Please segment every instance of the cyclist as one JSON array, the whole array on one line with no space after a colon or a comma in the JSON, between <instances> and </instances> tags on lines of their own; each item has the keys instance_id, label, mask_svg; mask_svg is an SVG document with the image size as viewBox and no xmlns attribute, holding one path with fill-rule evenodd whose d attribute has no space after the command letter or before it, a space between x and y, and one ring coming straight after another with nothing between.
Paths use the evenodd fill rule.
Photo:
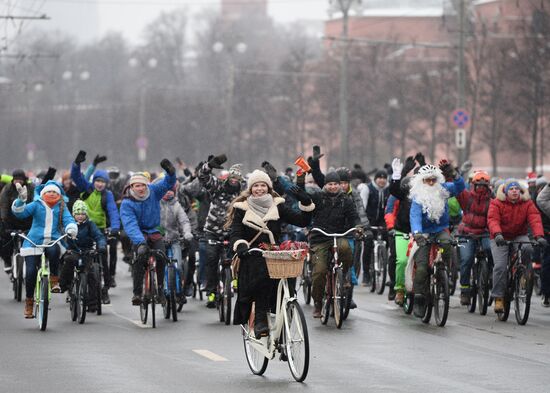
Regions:
<instances>
[{"instance_id":1,"label":"cyclist","mask_svg":"<svg viewBox=\"0 0 550 393\"><path fill-rule=\"evenodd\" d=\"M541 287L542 303L543 307L550 307L550 247L546 247L542 249L543 255L541 270ZM536 202L537 206L541 212L542 222L546 240L550 241L550 185L546 184L538 195Z\"/></svg>"},{"instance_id":2,"label":"cyclist","mask_svg":"<svg viewBox=\"0 0 550 393\"><path fill-rule=\"evenodd\" d=\"M388 173L384 170L377 170L374 175L374 180L361 190L361 197L370 225L374 226L385 227L385 222L384 218L385 214L385 209L389 195ZM370 240L366 245L363 262L363 285L367 286L369 279L369 271L370 261L373 256L374 243ZM386 236L385 240L388 240Z\"/></svg>"},{"instance_id":3,"label":"cyclist","mask_svg":"<svg viewBox=\"0 0 550 393\"><path fill-rule=\"evenodd\" d=\"M411 201L409 197L411 177L407 177L408 173L415 167L416 163L415 159L411 156L406 159L404 164L396 157L392 162L392 177L389 188L391 196L388 200L386 211L386 222L388 230L393 229L394 233L395 255L395 284L394 289L396 293L394 301L397 305L402 306L404 301L405 279L405 270L408 260L409 233L411 232L410 221L410 211Z\"/></svg>"},{"instance_id":4,"label":"cyclist","mask_svg":"<svg viewBox=\"0 0 550 393\"><path fill-rule=\"evenodd\" d=\"M421 317L425 314L426 298L429 293L429 279L428 264L430 246L427 242L428 237L444 243L441 244L443 261L449 266L451 249L449 227L449 209L447 201L451 197L457 195L465 189L464 180L448 161L442 160L438 168L433 165L422 166L411 181L410 197L412 201L410 211L410 221L412 233L419 248L415 253L416 270L414 281L414 316ZM453 178L453 183L446 183L445 178Z\"/></svg>"},{"instance_id":5,"label":"cyclist","mask_svg":"<svg viewBox=\"0 0 550 393\"><path fill-rule=\"evenodd\" d=\"M15 217L11 209L12 204L19 195L15 184L23 185L27 185L27 198L26 203L31 203L34 195L34 185L28 182L28 179L24 171L20 169L15 169L12 174L12 181L4 187L0 193L0 216L3 231L0 237L1 246L0 251L1 256L4 261L4 271L9 274L12 270L13 241L10 234L14 230L28 231L32 224L32 217L20 220Z\"/></svg>"},{"instance_id":6,"label":"cyclist","mask_svg":"<svg viewBox=\"0 0 550 393\"><path fill-rule=\"evenodd\" d=\"M71 178L71 174L70 171L64 171L61 178L62 182L63 189L67 198L68 198L67 205L68 209L72 212L72 208L75 201L79 199L81 194Z\"/></svg>"},{"instance_id":7,"label":"cyclist","mask_svg":"<svg viewBox=\"0 0 550 393\"><path fill-rule=\"evenodd\" d=\"M63 257L64 264L62 265L60 277L60 288L62 293L69 289L72 283L74 269L77 264L80 257L75 251L87 251L92 249L95 243L97 251L102 254L106 254L106 240L103 234L89 218L87 212L88 206L81 200L76 200L73 205L73 215L78 227L78 235L74 241L68 241L67 251ZM96 312L97 308L97 302L102 300L96 298L96 291L88 291L87 300L88 308L90 312ZM96 275L89 271L88 278L88 284L90 288L96 288ZM88 272L90 261L85 261L85 268Z\"/></svg>"},{"instance_id":8,"label":"cyclist","mask_svg":"<svg viewBox=\"0 0 550 393\"><path fill-rule=\"evenodd\" d=\"M265 260L262 256L255 253L248 253L248 249L258 247L260 243L266 243L277 244L281 235L281 226L283 222L302 227L307 226L311 220L311 213L315 208L309 195L300 188L294 190L293 194L299 201L299 211L291 210L284 204L285 200L273 192L273 185L269 176L261 170L254 170L248 179L247 188L238 198L234 200L230 208L225 228L230 229L230 241L233 249L241 259L238 275L238 293L234 316L234 324L243 324L247 322L251 311L252 302L255 302L255 317L254 330L256 337L266 336L269 332L267 321L267 312L274 301L272 293L275 288L274 283L269 277Z\"/></svg>"},{"instance_id":9,"label":"cyclist","mask_svg":"<svg viewBox=\"0 0 550 393\"><path fill-rule=\"evenodd\" d=\"M493 274L493 283L492 296L495 300L494 311L498 313L504 312L504 297L506 285L509 248L506 241L529 241L528 232L529 226L533 236L543 249L547 247L548 243L544 237L544 232L540 213L531 199L528 190L518 180L510 179L500 186L496 193L496 198L491 201L488 212L488 224L491 240L491 248L494 265ZM523 245L522 250L523 262L530 263L533 250L530 245Z\"/></svg>"},{"instance_id":10,"label":"cyclist","mask_svg":"<svg viewBox=\"0 0 550 393\"><path fill-rule=\"evenodd\" d=\"M161 217L160 228L166 242L172 242L171 246L174 258L177 260L179 268L182 274L185 270L183 264L181 243L179 241L182 236L187 243L193 240L193 236L189 219L183 208L175 196L179 186L177 182L171 190L167 191L161 201ZM185 296L178 300L181 302L185 302ZM157 178L156 183L162 179Z\"/></svg>"},{"instance_id":11,"label":"cyclist","mask_svg":"<svg viewBox=\"0 0 550 393\"><path fill-rule=\"evenodd\" d=\"M325 175L325 184L322 191L312 194L311 197L316 207L313 214L312 226L317 227L329 233L342 233L353 227L358 227L356 233L358 237L362 236L363 229L354 202L342 191L339 175L335 172L330 172ZM321 318L322 299L326 281L330 250L333 245L333 240L317 232L311 232L310 241L313 267L312 284L312 297L314 301L313 318ZM338 239L338 253L343 265L345 275L353 262L353 252L347 239Z\"/></svg>"},{"instance_id":12,"label":"cyclist","mask_svg":"<svg viewBox=\"0 0 550 393\"><path fill-rule=\"evenodd\" d=\"M201 169L199 173L199 180L210 196L210 207L204 228L206 243L206 290L208 297L206 307L211 308L216 308L216 302L217 272L219 259L224 248L218 244L228 237L228 229L224 229L224 224L226 220L227 211L233 199L240 193L242 177L240 164L231 166L226 180L221 181L212 175L212 169L222 169L221 165L228 159L224 155L220 155L209 160Z\"/></svg>"},{"instance_id":13,"label":"cyclist","mask_svg":"<svg viewBox=\"0 0 550 393\"><path fill-rule=\"evenodd\" d=\"M116 270L118 255L117 256L118 243L120 239L122 230L117 231L112 228L108 239L109 259L109 268L111 279L110 288L116 288ZM107 170L109 179L108 186L108 190L112 192L114 197L117 208L120 208L123 192L127 178L120 178L120 171L116 166L112 166L105 169Z\"/></svg>"},{"instance_id":14,"label":"cyclist","mask_svg":"<svg viewBox=\"0 0 550 393\"><path fill-rule=\"evenodd\" d=\"M76 224L65 204L62 188L57 182L51 180L35 188L40 198L28 203L28 191L26 186L15 182L19 197L12 203L12 211L17 219L22 219L32 217L32 225L27 235L35 244L44 244L61 237L63 231L75 239L78 229ZM34 302L33 296L35 288L38 269L41 262L41 256L44 251L50 263L51 274L50 283L53 293L58 293L60 289L58 272L60 256L65 247L59 243L55 246L44 250L36 248L29 243L26 239L21 246L21 255L25 257L26 271L25 283L26 287L25 318L32 318Z\"/></svg>"},{"instance_id":15,"label":"cyclist","mask_svg":"<svg viewBox=\"0 0 550 393\"><path fill-rule=\"evenodd\" d=\"M86 180L80 169L80 164L86 160L86 152L81 150L77 155L71 169L71 177L77 188L81 193L81 198L86 204L88 208L88 216L91 221L95 223L100 230L106 231L109 226L113 234L118 234L120 227L120 218L112 191L107 190L107 185L109 181L109 177L106 171L102 170L98 170L93 174L93 178L91 183ZM103 266L104 285L102 289L102 300L105 305L110 303L108 292L111 285L111 277L109 265L106 254L101 256L101 262ZM92 170L98 163L98 157L95 157Z\"/></svg>"},{"instance_id":16,"label":"cyclist","mask_svg":"<svg viewBox=\"0 0 550 393\"><path fill-rule=\"evenodd\" d=\"M457 198L463 211L463 218L458 230L460 235L488 235L487 220L487 215L490 203L492 198L492 194L489 188L490 178L488 173L484 171L478 171L473 174L470 190L465 190L460 193ZM461 292L460 301L462 305L470 305L470 275L475 256L476 239L467 239L460 251L461 264L460 267L460 278ZM490 242L488 236L480 239L481 245L487 256L490 260L491 255L490 248Z\"/></svg>"},{"instance_id":17,"label":"cyclist","mask_svg":"<svg viewBox=\"0 0 550 393\"><path fill-rule=\"evenodd\" d=\"M160 222L160 201L168 190L172 189L176 183L175 168L169 160L163 159L160 164L167 174L159 183L149 185L149 179L142 173L136 173L130 178L120 210L121 219L126 232L132 243L137 253L137 259L134 263L133 276L133 290L132 305L141 305L143 279L145 272L145 265L151 249L165 251L164 241L158 229ZM164 272L164 260L160 259L156 263L159 287L163 286ZM163 293L161 289L160 297L163 301Z\"/></svg>"}]
</instances>

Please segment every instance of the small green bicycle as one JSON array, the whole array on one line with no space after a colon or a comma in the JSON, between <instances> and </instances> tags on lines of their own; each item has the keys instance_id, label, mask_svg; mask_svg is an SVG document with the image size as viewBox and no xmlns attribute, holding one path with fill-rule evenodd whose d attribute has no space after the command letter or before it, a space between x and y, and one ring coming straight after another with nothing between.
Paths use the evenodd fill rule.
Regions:
<instances>
[{"instance_id":1,"label":"small green bicycle","mask_svg":"<svg viewBox=\"0 0 550 393\"><path fill-rule=\"evenodd\" d=\"M49 278L50 278L49 263L43 251L42 253L40 270L38 270L34 296L35 304L35 316L38 320L40 330L45 331L46 330L49 306L49 303L51 299L51 288ZM54 241L47 244L37 245L25 235L18 233L19 236L30 243L35 247L43 250L52 247L69 235L66 234Z\"/></svg>"}]
</instances>

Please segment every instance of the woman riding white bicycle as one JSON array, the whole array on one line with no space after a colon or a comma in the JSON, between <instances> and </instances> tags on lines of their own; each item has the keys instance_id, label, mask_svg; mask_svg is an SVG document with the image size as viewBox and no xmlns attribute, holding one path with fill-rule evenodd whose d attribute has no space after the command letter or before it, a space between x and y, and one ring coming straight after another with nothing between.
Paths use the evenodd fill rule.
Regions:
<instances>
[{"instance_id":1,"label":"woman riding white bicycle","mask_svg":"<svg viewBox=\"0 0 550 393\"><path fill-rule=\"evenodd\" d=\"M32 226L27 236L36 244L44 244L59 239L64 231L75 239L78 230L76 224L63 199L64 193L61 186L54 181L49 181L45 184L38 186L35 191L40 197L27 205L27 188L18 184L17 188L19 196L13 203L12 210L16 218L21 219L33 217ZM33 247L31 243L25 240L21 248L21 255L25 257L26 269L26 284L25 318L33 318L33 295L36 283L37 273L42 253L45 252L50 263L51 271L50 284L54 293L60 292L58 271L60 255L64 252L64 247L60 244L44 250Z\"/></svg>"},{"instance_id":2,"label":"woman riding white bicycle","mask_svg":"<svg viewBox=\"0 0 550 393\"><path fill-rule=\"evenodd\" d=\"M283 222L302 227L309 225L311 218L311 212L315 207L307 193L301 189L297 190L293 193L299 201L299 212L286 207L283 199L274 192L272 182L267 174L259 170L255 170L248 179L247 188L232 204L230 208L226 228L230 228L230 239L233 250L237 252L241 262L238 274L238 294L233 323L238 325L247 323L251 312L253 302L255 302L255 312L254 333L257 338L268 335L267 312L270 307L272 293L275 287L268 275L265 259L258 252L248 253L249 248L258 247L260 243L277 243L281 235L281 226Z\"/></svg>"}]
</instances>

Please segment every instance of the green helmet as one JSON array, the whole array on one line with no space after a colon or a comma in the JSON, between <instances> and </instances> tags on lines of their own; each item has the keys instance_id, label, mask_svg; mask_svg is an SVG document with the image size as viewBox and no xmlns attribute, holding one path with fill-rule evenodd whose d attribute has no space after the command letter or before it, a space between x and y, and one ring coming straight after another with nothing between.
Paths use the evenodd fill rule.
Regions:
<instances>
[{"instance_id":1,"label":"green helmet","mask_svg":"<svg viewBox=\"0 0 550 393\"><path fill-rule=\"evenodd\" d=\"M86 214L87 216L87 206L85 202L81 200L76 200L74 203L72 210L73 215L80 214Z\"/></svg>"}]
</instances>

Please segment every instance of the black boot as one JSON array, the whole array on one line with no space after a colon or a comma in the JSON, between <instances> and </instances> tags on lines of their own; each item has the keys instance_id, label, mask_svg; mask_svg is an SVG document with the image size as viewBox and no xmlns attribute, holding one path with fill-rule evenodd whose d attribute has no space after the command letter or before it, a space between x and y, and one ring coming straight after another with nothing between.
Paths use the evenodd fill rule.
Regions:
<instances>
[{"instance_id":1,"label":"black boot","mask_svg":"<svg viewBox=\"0 0 550 393\"><path fill-rule=\"evenodd\" d=\"M108 293L108 289L107 287L103 287L102 290L101 300L103 304L110 304L110 298Z\"/></svg>"},{"instance_id":2,"label":"black boot","mask_svg":"<svg viewBox=\"0 0 550 393\"><path fill-rule=\"evenodd\" d=\"M263 319L255 321L254 327L254 331L256 339L260 339L262 337L268 336L269 334L269 328L265 319Z\"/></svg>"},{"instance_id":3,"label":"black boot","mask_svg":"<svg viewBox=\"0 0 550 393\"><path fill-rule=\"evenodd\" d=\"M414 309L413 307L414 316L419 318L423 318L425 314L426 310L426 299L424 295L422 294L415 294L414 297Z\"/></svg>"}]
</instances>

